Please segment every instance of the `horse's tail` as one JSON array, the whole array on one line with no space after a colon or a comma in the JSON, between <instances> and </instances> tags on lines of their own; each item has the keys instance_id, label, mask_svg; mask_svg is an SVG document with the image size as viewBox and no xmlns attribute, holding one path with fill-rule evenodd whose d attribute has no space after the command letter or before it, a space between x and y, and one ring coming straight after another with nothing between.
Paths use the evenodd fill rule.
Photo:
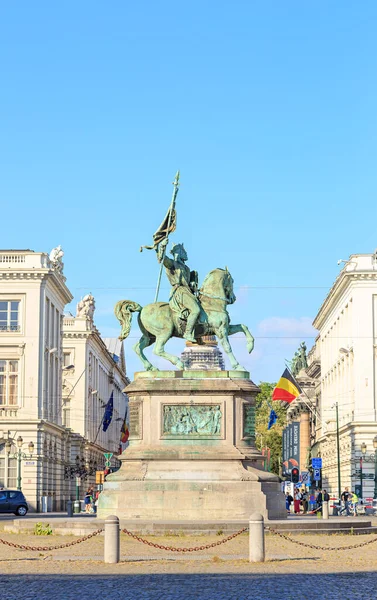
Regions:
<instances>
[{"instance_id":1,"label":"horse's tail","mask_svg":"<svg viewBox=\"0 0 377 600\"><path fill-rule=\"evenodd\" d=\"M130 332L131 326L132 317L132 313L136 312L140 312L142 310L142 306L135 302L128 300L121 300L115 305L114 312L122 327L121 333L119 337L121 341L127 338Z\"/></svg>"}]
</instances>

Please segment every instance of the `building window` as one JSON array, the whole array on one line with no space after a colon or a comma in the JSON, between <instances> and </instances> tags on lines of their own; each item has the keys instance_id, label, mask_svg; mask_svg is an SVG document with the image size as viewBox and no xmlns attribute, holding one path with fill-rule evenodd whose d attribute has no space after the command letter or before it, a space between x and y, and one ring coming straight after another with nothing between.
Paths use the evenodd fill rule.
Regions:
<instances>
[{"instance_id":1,"label":"building window","mask_svg":"<svg viewBox=\"0 0 377 600\"><path fill-rule=\"evenodd\" d=\"M72 363L71 352L68 352L64 351L63 356L63 367L67 367L71 365L72 365Z\"/></svg>"},{"instance_id":2,"label":"building window","mask_svg":"<svg viewBox=\"0 0 377 600\"><path fill-rule=\"evenodd\" d=\"M63 426L70 428L70 407L69 402L63 409Z\"/></svg>"},{"instance_id":3,"label":"building window","mask_svg":"<svg viewBox=\"0 0 377 600\"><path fill-rule=\"evenodd\" d=\"M8 463L8 472L7 487L10 488L16 488L17 482L17 459L13 458L9 458Z\"/></svg>"},{"instance_id":4,"label":"building window","mask_svg":"<svg viewBox=\"0 0 377 600\"><path fill-rule=\"evenodd\" d=\"M0 405L6 405L13 406L18 404L18 360L0 360Z\"/></svg>"},{"instance_id":5,"label":"building window","mask_svg":"<svg viewBox=\"0 0 377 600\"><path fill-rule=\"evenodd\" d=\"M6 457L5 448L5 443L1 443L0 446L0 488L6 487L5 486L5 455Z\"/></svg>"},{"instance_id":6,"label":"building window","mask_svg":"<svg viewBox=\"0 0 377 600\"><path fill-rule=\"evenodd\" d=\"M0 301L0 332L16 332L20 331L20 324L19 311L20 301Z\"/></svg>"}]
</instances>

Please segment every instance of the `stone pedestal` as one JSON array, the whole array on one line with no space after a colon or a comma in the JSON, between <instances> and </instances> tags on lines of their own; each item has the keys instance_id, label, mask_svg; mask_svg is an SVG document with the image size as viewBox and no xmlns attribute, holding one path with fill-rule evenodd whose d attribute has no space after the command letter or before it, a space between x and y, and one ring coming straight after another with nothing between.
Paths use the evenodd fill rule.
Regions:
<instances>
[{"instance_id":1,"label":"stone pedestal","mask_svg":"<svg viewBox=\"0 0 377 600\"><path fill-rule=\"evenodd\" d=\"M255 446L255 397L260 390L249 378L249 373L230 371L165 371L136 373L134 382L125 389L130 401L130 445L120 458L122 464L120 470L107 477L99 500L98 517L102 518L115 513L120 519L220 521L248 519L253 512L258 511L266 518L286 518L285 502L278 477L262 470L263 458Z\"/></svg>"}]
</instances>

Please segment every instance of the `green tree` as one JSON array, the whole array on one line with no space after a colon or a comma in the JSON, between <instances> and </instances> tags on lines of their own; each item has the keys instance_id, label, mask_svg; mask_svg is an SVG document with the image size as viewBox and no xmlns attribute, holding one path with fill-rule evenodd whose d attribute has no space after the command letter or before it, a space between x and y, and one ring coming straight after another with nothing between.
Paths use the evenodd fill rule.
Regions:
<instances>
[{"instance_id":1,"label":"green tree","mask_svg":"<svg viewBox=\"0 0 377 600\"><path fill-rule=\"evenodd\" d=\"M256 446L260 451L264 447L268 447L271 453L270 458L270 468L273 473L279 474L281 461L282 449L282 433L283 429L286 425L286 404L282 402L276 401L272 402L272 393L276 383L261 382L259 385L261 391L256 398ZM271 404L278 417L276 424L269 430L267 429L268 425Z\"/></svg>"}]
</instances>

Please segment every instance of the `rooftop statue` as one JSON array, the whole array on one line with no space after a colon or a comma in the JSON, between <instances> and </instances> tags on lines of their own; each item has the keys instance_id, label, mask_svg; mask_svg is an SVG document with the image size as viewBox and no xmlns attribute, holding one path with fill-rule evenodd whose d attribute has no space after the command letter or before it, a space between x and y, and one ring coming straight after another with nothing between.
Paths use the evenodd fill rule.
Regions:
<instances>
[{"instance_id":1,"label":"rooftop statue","mask_svg":"<svg viewBox=\"0 0 377 600\"><path fill-rule=\"evenodd\" d=\"M177 221L175 206L179 183L179 171L174 182L173 198L166 217L153 237L154 242L152 246L144 246L144 248L156 250L158 261L161 265L156 291L155 302L144 307L131 300L120 300L115 307L115 314L123 327L119 339L124 340L130 334L132 313L138 312L138 323L143 335L134 347L146 370L159 370L147 359L143 350L154 343L154 354L163 357L183 371L184 366L180 358L165 351L165 344L172 336L199 343L203 336L216 335L230 361L232 369L245 371L234 355L229 340L230 335L242 332L246 335L248 353L252 352L254 345L254 339L246 325L241 324L231 325L226 306L234 303L236 299L233 289L233 279L227 267L214 269L206 276L200 289L198 289L198 275L196 271L191 271L185 263L188 259L184 244L175 244L171 250L172 258L166 256L169 234L175 230ZM163 266L172 287L169 302L157 302Z\"/></svg>"},{"instance_id":2,"label":"rooftop statue","mask_svg":"<svg viewBox=\"0 0 377 600\"><path fill-rule=\"evenodd\" d=\"M60 245L57 247L52 249L49 255L49 257L51 264L53 268L61 273L63 272L64 264L62 260L64 253L61 246Z\"/></svg>"},{"instance_id":3,"label":"rooftop statue","mask_svg":"<svg viewBox=\"0 0 377 600\"><path fill-rule=\"evenodd\" d=\"M88 320L93 320L94 313L95 309L95 298L90 294L88 294L82 298L77 305L76 313L76 317L85 318L90 319Z\"/></svg>"},{"instance_id":4,"label":"rooftop statue","mask_svg":"<svg viewBox=\"0 0 377 600\"><path fill-rule=\"evenodd\" d=\"M291 371L293 376L297 376L301 370L308 367L306 351L307 349L305 342L301 342L299 349L295 353L293 358L291 362Z\"/></svg>"}]
</instances>

